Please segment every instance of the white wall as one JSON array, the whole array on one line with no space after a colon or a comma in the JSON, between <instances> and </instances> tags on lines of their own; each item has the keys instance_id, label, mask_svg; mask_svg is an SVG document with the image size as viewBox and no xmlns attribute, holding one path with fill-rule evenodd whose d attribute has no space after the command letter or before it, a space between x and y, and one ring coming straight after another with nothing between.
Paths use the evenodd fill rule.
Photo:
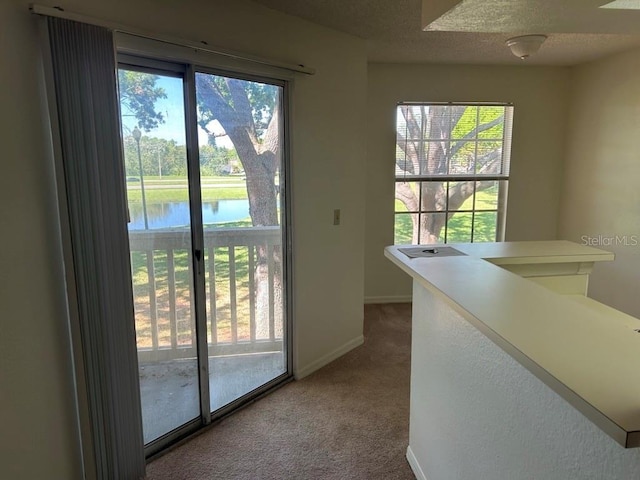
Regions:
<instances>
[{"instance_id":1,"label":"white wall","mask_svg":"<svg viewBox=\"0 0 640 480\"><path fill-rule=\"evenodd\" d=\"M568 68L431 65L369 64L367 102L367 157L365 273L365 297L368 301L385 300L403 300L411 296L410 280L382 256L384 246L393 244L394 174L395 144L395 109L398 102L409 101L463 102L468 101L512 102L515 106L506 235L507 240L544 240L556 238L563 158L568 89Z\"/></svg>"},{"instance_id":2,"label":"white wall","mask_svg":"<svg viewBox=\"0 0 640 480\"><path fill-rule=\"evenodd\" d=\"M78 478L80 473L67 327L61 283L62 270L53 200L50 163L44 137L37 55L37 30L24 5L2 2L0 8L0 133L2 147L0 186L0 221L2 234L0 238L0 326L0 477L21 479L40 478Z\"/></svg>"},{"instance_id":3,"label":"white wall","mask_svg":"<svg viewBox=\"0 0 640 480\"><path fill-rule=\"evenodd\" d=\"M608 436L573 407L476 329L439 296L416 284L414 291L414 306L412 359L410 447L418 464L428 480L517 480L534 479L557 480L637 480L640 469L640 452L636 449L625 449Z\"/></svg>"},{"instance_id":4,"label":"white wall","mask_svg":"<svg viewBox=\"0 0 640 480\"><path fill-rule=\"evenodd\" d=\"M590 279L589 296L636 317L640 317L640 302L638 295L640 264L640 49L576 68L572 72L571 107L569 121L567 152L559 228L559 237L578 242L589 241L617 254L613 263L598 265Z\"/></svg>"},{"instance_id":5,"label":"white wall","mask_svg":"<svg viewBox=\"0 0 640 480\"><path fill-rule=\"evenodd\" d=\"M187 39L201 40L230 49L316 67L316 76L297 76L295 83L292 130L292 160L295 256L295 311L296 371L307 373L345 345L353 345L362 336L364 196L364 128L366 73L365 42L240 0L232 2L219 0L168 2L145 0L71 0L41 3L60 6L68 10ZM41 126L45 114L41 101L36 20L27 12L28 0L13 0L0 2L0 131L2 135L2 231L1 246L3 271L1 293L2 343L0 369L2 373L0 473L1 478L79 478L80 461L74 421L75 414L66 321L53 185L46 139ZM342 226L335 227L331 222L334 208L342 209Z\"/></svg>"}]
</instances>

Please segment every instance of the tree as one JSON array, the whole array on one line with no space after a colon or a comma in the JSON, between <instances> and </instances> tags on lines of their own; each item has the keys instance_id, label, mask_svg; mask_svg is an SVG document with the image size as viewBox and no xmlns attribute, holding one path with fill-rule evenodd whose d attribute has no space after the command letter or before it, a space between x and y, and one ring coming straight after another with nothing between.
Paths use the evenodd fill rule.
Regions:
<instances>
[{"instance_id":1,"label":"tree","mask_svg":"<svg viewBox=\"0 0 640 480\"><path fill-rule=\"evenodd\" d=\"M501 173L502 151L502 140L504 129L504 106L487 107L460 105L401 105L399 109L397 135L396 171L401 175L421 177L444 175L496 175ZM404 204L408 211L447 211L457 211L474 192L474 182L476 193L494 185L495 181L478 181L468 180L455 182L433 181L419 183L405 182L396 182L396 198ZM443 227L448 220L445 214L411 215L413 227L412 243L438 243ZM487 140L481 143L475 140L484 136ZM483 145L480 152L477 148L479 144Z\"/></svg>"},{"instance_id":2,"label":"tree","mask_svg":"<svg viewBox=\"0 0 640 480\"><path fill-rule=\"evenodd\" d=\"M136 118L138 127L143 131L148 132L164 122L164 117L161 112L155 111L155 105L157 100L168 97L164 89L156 86L159 76L137 71L119 69L118 73L119 91L122 112L122 116L132 116Z\"/></svg>"},{"instance_id":3,"label":"tree","mask_svg":"<svg viewBox=\"0 0 640 480\"><path fill-rule=\"evenodd\" d=\"M280 111L279 90L276 86L205 74L196 74L199 114L199 125L212 136L209 126L212 122L217 120L233 144L246 175L251 220L254 226L271 226L279 224L277 205L275 178L280 164L281 151L279 125Z\"/></svg>"},{"instance_id":4,"label":"tree","mask_svg":"<svg viewBox=\"0 0 640 480\"><path fill-rule=\"evenodd\" d=\"M215 145L215 142L211 142L214 144L201 145L199 151L200 169L202 176L228 174L232 172L233 168L239 159L234 149L229 149Z\"/></svg>"},{"instance_id":5,"label":"tree","mask_svg":"<svg viewBox=\"0 0 640 480\"><path fill-rule=\"evenodd\" d=\"M178 145L176 141L146 136L140 137L140 148L143 170L145 175L169 176L174 175L186 176L187 172L186 164L184 160L185 156L185 145ZM124 136L124 147L125 169L127 176L141 176L137 156L137 145L132 135Z\"/></svg>"},{"instance_id":6,"label":"tree","mask_svg":"<svg viewBox=\"0 0 640 480\"><path fill-rule=\"evenodd\" d=\"M199 115L199 125L215 139L208 125L217 120L232 142L245 172L250 213L253 226L274 226L279 224L277 201L278 190L275 181L281 161L280 120L280 88L271 85L206 74L196 74L196 81ZM265 244L256 247L257 257L255 272L257 309L256 336L263 337L269 334L269 295L268 248ZM275 250L274 255L273 290L276 328L282 328L283 309L282 294L282 259L280 250Z\"/></svg>"}]
</instances>

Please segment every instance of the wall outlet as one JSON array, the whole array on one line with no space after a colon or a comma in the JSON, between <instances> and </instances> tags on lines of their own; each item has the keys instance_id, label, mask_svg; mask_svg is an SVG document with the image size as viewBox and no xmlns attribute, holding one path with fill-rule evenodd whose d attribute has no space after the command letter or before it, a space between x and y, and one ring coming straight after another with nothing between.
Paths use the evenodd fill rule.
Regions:
<instances>
[{"instance_id":1,"label":"wall outlet","mask_svg":"<svg viewBox=\"0 0 640 480\"><path fill-rule=\"evenodd\" d=\"M341 214L340 209L335 209L333 213L333 225L340 225L341 220L340 216Z\"/></svg>"}]
</instances>

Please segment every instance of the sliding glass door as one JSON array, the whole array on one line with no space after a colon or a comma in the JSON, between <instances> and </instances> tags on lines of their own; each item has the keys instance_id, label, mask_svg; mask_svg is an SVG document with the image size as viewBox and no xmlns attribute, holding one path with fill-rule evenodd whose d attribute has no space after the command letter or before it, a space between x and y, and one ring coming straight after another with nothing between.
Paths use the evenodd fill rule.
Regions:
<instances>
[{"instance_id":1,"label":"sliding glass door","mask_svg":"<svg viewBox=\"0 0 640 480\"><path fill-rule=\"evenodd\" d=\"M284 346L283 266L280 179L283 153L282 101L284 87L259 81L246 80L198 71L195 76L198 111L200 172L203 196L202 209L204 228L208 318L210 385L210 409L214 412L286 372L286 356Z\"/></svg>"},{"instance_id":2,"label":"sliding glass door","mask_svg":"<svg viewBox=\"0 0 640 480\"><path fill-rule=\"evenodd\" d=\"M289 376L286 310L287 288L285 237L286 198L284 150L285 84L257 78L239 78L180 65L124 57L119 72L122 130L130 223L129 230L144 438L148 453L154 453L169 443L256 396Z\"/></svg>"}]
</instances>

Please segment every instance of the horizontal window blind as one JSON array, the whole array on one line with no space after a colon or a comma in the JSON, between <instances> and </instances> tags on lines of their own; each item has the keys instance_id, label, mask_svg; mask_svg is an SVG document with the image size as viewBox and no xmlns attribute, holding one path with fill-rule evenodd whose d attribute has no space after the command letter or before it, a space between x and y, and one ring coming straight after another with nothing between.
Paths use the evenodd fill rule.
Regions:
<instances>
[{"instance_id":1,"label":"horizontal window blind","mask_svg":"<svg viewBox=\"0 0 640 480\"><path fill-rule=\"evenodd\" d=\"M511 140L511 130L513 106L502 104L402 104L397 107L396 179L428 179L434 177L451 176L459 178L474 176L505 178L509 175L509 156Z\"/></svg>"},{"instance_id":2,"label":"horizontal window blind","mask_svg":"<svg viewBox=\"0 0 640 480\"><path fill-rule=\"evenodd\" d=\"M402 103L397 106L396 121L395 187L395 243L432 243L498 241L504 238L513 116L513 105L493 103Z\"/></svg>"}]
</instances>

